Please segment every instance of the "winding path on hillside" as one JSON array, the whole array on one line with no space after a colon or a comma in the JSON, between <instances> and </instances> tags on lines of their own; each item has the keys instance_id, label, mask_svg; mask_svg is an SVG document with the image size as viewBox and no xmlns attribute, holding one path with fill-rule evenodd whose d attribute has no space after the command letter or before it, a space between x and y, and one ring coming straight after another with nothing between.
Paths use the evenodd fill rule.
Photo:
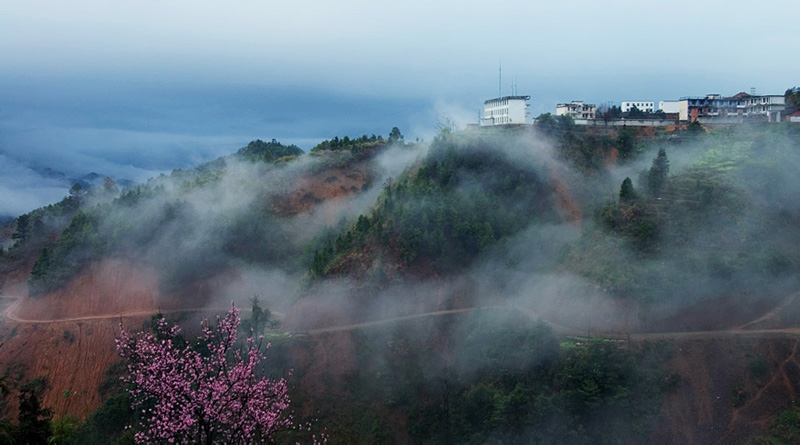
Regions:
<instances>
[{"instance_id":1,"label":"winding path on hillside","mask_svg":"<svg viewBox=\"0 0 800 445\"><path fill-rule=\"evenodd\" d=\"M302 334L311 335L315 335L356 330L373 326L391 323L422 318L449 315L470 312L478 308L464 308L458 309L442 310L424 313L394 317L390 318L336 326L332 326L310 329L304 332L299 332Z\"/></svg>"},{"instance_id":2,"label":"winding path on hillside","mask_svg":"<svg viewBox=\"0 0 800 445\"><path fill-rule=\"evenodd\" d=\"M700 331L684 331L648 333L634 332L628 333L596 331L591 333L591 337L627 341L682 340L740 338L791 337L800 336L800 327L767 329L744 329L740 327L727 329ZM542 319L538 314L531 310L516 307L502 306L491 306L491 307L444 310L358 323L310 329L304 332L297 332L297 334L316 335L356 330L373 326L427 317L448 315L473 311L479 309L511 309L526 313L530 318L541 320L552 328L557 334L586 337L588 332L565 327Z\"/></svg>"},{"instance_id":3,"label":"winding path on hillside","mask_svg":"<svg viewBox=\"0 0 800 445\"><path fill-rule=\"evenodd\" d=\"M155 310L151 309L147 310L129 311L107 314L102 314L74 317L66 317L51 319L32 319L20 317L16 314L16 310L22 302L23 297L15 296L0 296L0 299L9 299L16 300L2 311L2 317L15 322L29 324L47 324L67 322L75 322L97 320L150 316L160 314L170 314L200 312L220 312L229 310L230 308L199 307L195 308L173 309L163 310L159 309ZM284 315L279 312L271 311L271 313L280 316Z\"/></svg>"},{"instance_id":4,"label":"winding path on hillside","mask_svg":"<svg viewBox=\"0 0 800 445\"><path fill-rule=\"evenodd\" d=\"M746 329L757 324L772 318L774 318L780 314L780 312L794 302L798 295L800 295L800 292L795 292L788 297L780 304L760 317L753 320L738 327L738 329Z\"/></svg>"},{"instance_id":5,"label":"winding path on hillside","mask_svg":"<svg viewBox=\"0 0 800 445\"><path fill-rule=\"evenodd\" d=\"M776 316L796 299L800 291L790 295L777 306L754 320L739 326L725 329L701 331L682 331L649 333L637 332L613 332L595 331L591 333L591 337L633 341L714 339L737 338L800 337L800 327L761 329L748 329L752 326ZM552 328L554 332L564 335L587 336L587 332L563 326L544 319L537 312L526 308L507 306L486 306L434 311L341 325L327 326L292 332L295 335L316 335L352 331L370 327L416 319L452 315L483 309L512 309L523 313L532 319L542 321ZM169 314L195 312L215 312L228 310L225 308L194 308L163 310L148 310L130 311L112 314L102 314L86 316L51 319L29 319L18 316L16 310L22 302L23 297L11 296L0 296L0 299L16 300L3 310L2 316L11 321L29 324L42 324L150 316L158 314ZM277 315L284 316L278 312L272 312Z\"/></svg>"}]
</instances>

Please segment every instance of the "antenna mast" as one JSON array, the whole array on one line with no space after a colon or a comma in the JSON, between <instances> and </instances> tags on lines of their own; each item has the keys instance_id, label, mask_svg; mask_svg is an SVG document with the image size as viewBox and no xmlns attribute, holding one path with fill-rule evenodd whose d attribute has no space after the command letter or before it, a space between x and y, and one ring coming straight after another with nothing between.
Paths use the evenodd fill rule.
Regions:
<instances>
[{"instance_id":1,"label":"antenna mast","mask_svg":"<svg viewBox=\"0 0 800 445\"><path fill-rule=\"evenodd\" d=\"M499 62L499 74L498 93L498 98L502 97L502 92L501 88L502 82L502 71L501 62Z\"/></svg>"}]
</instances>

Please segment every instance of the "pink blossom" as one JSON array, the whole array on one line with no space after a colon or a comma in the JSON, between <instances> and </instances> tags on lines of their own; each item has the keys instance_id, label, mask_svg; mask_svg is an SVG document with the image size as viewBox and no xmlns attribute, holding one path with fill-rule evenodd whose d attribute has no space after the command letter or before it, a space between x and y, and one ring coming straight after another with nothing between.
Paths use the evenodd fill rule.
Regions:
<instances>
[{"instance_id":1,"label":"pink blossom","mask_svg":"<svg viewBox=\"0 0 800 445\"><path fill-rule=\"evenodd\" d=\"M144 414L140 430L135 436L136 442L221 443L251 443L264 441L277 431L293 427L292 418L286 412L290 402L285 379L269 379L256 375L256 367L265 358L260 346L249 337L242 352L235 347L240 320L237 307L233 306L224 317L217 317L216 326L204 319L200 341L209 353L201 354L188 342L175 343L181 328L171 325L163 318L158 321L156 333L144 332L130 334L122 327L116 343L120 355L127 360L128 374L122 379L129 384L133 408L141 410Z\"/></svg>"}]
</instances>

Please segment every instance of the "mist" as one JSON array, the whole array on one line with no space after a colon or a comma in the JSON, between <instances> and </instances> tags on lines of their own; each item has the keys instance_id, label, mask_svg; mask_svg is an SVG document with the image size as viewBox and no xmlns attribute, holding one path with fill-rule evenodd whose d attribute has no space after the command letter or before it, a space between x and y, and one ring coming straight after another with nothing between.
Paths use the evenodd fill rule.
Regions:
<instances>
[{"instance_id":1,"label":"mist","mask_svg":"<svg viewBox=\"0 0 800 445\"><path fill-rule=\"evenodd\" d=\"M666 140L639 144L640 153L631 160L587 176L557 157L553 142L542 136L520 136L504 139L502 149L527 169L564 182L567 197L556 197L551 204L556 208L560 200L573 199L583 212L580 221L573 221L560 210L562 222L538 220L483 254L473 265L455 275L427 278L408 276L371 293L369 301L357 296L348 320L390 318L392 314L407 315L415 311L447 308L504 305L529 309L532 313L568 329L626 332L667 328L658 322L689 311L691 319L682 328L700 330L729 326L747 315L721 313L704 315L707 305L729 300L730 307L773 305L789 294L798 281L788 268L798 260L790 246L795 245L798 234L783 225L799 214L796 204L800 182L790 173L799 167L794 140L786 136L769 136L766 148L758 128L722 130L722 141L703 135L677 143ZM653 250L644 250L631 240L609 233L601 214L609 206L619 206L619 186L625 177L633 177L636 189L644 194L646 186L640 178L649 169L658 149L666 147L670 163L670 195L654 201L677 207L675 215L691 213L698 224L687 225L689 220L656 214L658 229ZM325 284L314 289L312 300L323 304L329 294L338 295L333 306L341 305L342 290L329 291ZM458 188L468 194L487 181L461 183ZM697 177L698 168L712 168L710 178ZM743 167L728 171L729 159L736 159ZM685 188L691 195L678 199L676 193ZM343 287L363 289L363 284L349 284ZM607 262L612 271L601 271Z\"/></svg>"},{"instance_id":2,"label":"mist","mask_svg":"<svg viewBox=\"0 0 800 445\"><path fill-rule=\"evenodd\" d=\"M63 181L56 178L44 178L38 173L25 165L18 162L4 154L0 154L0 194L0 219L10 219L36 208L42 207L58 200L64 196L67 189Z\"/></svg>"},{"instance_id":3,"label":"mist","mask_svg":"<svg viewBox=\"0 0 800 445\"><path fill-rule=\"evenodd\" d=\"M409 127L411 121L422 132L427 132L421 124L428 116L428 101L422 99L364 98L360 101L334 91L245 84L221 85L215 83L166 81L155 83L134 79L127 82L101 76L92 82L68 78L44 79L33 77L9 79L0 95L0 154L4 155L3 171L22 170L14 175L4 175L9 195L21 194L12 207L0 207L0 214L13 217L65 197L75 179L93 172L118 180L139 183L175 169L186 169L228 154L255 139L271 140L275 138L286 144L295 144L307 151L322 140L337 134L382 134L394 126ZM66 178L60 195L51 190L50 178L29 173L48 169ZM17 191L12 177L26 176Z\"/></svg>"},{"instance_id":4,"label":"mist","mask_svg":"<svg viewBox=\"0 0 800 445\"><path fill-rule=\"evenodd\" d=\"M790 270L797 258L790 248L799 236L783 226L797 215L798 181L791 172L800 166L792 138L778 133L763 135L758 127L704 134L640 142L635 156L587 173L564 157L562 143L533 129L504 135L466 131L432 138L432 142L391 145L368 158L346 151L317 153L276 165L227 156L191 170L175 170L122 193L115 207L97 207L97 233L112 253L154 266L161 274L162 295L195 306L223 307L232 300L245 304L252 295L259 295L267 305L289 316L287 324L302 330L333 323L343 324L444 310L502 305L520 308L567 329L603 329L629 332L660 327L654 322L723 298L733 298L740 306L781 299L797 282ZM359 263L336 265L337 274L309 277L309 267L323 249L354 228L359 218L376 218L389 196L409 187L421 170L449 163L448 156L466 160L468 169L457 170L449 185L431 195L396 195L409 214L438 206L450 196L478 199L488 196L517 219L504 222L505 231L474 256L426 257L427 247L370 241L357 248ZM658 149L666 148L670 169L664 197L647 197L645 178ZM633 205L620 202L619 186L625 177L633 178L635 189L647 200ZM185 289L218 276L225 277L199 295L187 294ZM707 322L699 318L692 329L722 326L726 320L710 317ZM398 249L420 249L419 260L404 260ZM635 224L648 224L646 238L640 239ZM526 184L496 194L520 177ZM730 158L742 166L730 170ZM309 311L324 317L316 321Z\"/></svg>"},{"instance_id":5,"label":"mist","mask_svg":"<svg viewBox=\"0 0 800 445\"><path fill-rule=\"evenodd\" d=\"M271 312L267 375L289 376L296 419L322 422L333 442L364 443L645 443L665 392L678 386L660 367L671 360L669 345L631 341L638 334L737 330L795 298L800 270L800 131L782 124L649 132L628 129L637 142L627 153L616 130L532 125L500 129L474 128L486 99L509 94L530 95L530 115L553 112L557 104L576 100L598 104L751 91L777 95L796 84L800 60L792 57L800 31L785 20L800 14L800 3L704 2L533 3L435 2L237 2L222 6L192 1L115 3L86 0L58 4L34 0L6 4L0 17L0 218L5 225L0 242L0 298L29 294L6 308L24 315L28 303L54 319L77 311L124 312L132 294L148 294L136 305L179 317L197 329L197 318L239 306L245 325L254 300ZM62 357L101 357L112 330L101 320L25 326L7 319L2 356L22 359L33 379L56 369L38 347L56 345ZM728 426L716 415L728 409L731 388L697 379L682 387L693 397L671 428L673 442L700 442L719 426L767 430L766 410L755 416L737 406ZM98 378L111 356L80 373L51 379L47 397L83 420L90 412L80 397L96 396L96 382L79 389L73 383ZM795 353L762 365L773 379L763 381L744 370L742 380L761 402L798 390L790 385ZM761 343L761 351L737 339L724 350L725 386L733 380L733 355L778 358L786 343ZM405 134L405 144L364 143L309 154L322 139L385 135L395 126ZM716 39L712 51L696 51L696 29L759 30L745 39ZM232 153L256 139L283 144L252 156ZM663 148L670 169L660 183L653 164ZM786 319L768 322L795 329L797 307L787 306ZM135 289L111 296L89 285L128 286ZM702 403L697 436L690 431L693 403ZM97 185L90 192L69 194L74 183ZM65 412L53 411L53 421L66 425ZM746 53L748 67L730 69ZM88 296L92 309L71 303ZM9 360L7 386L17 373ZM305 442L290 435L275 442ZM627 177L633 189L620 190Z\"/></svg>"},{"instance_id":6,"label":"mist","mask_svg":"<svg viewBox=\"0 0 800 445\"><path fill-rule=\"evenodd\" d=\"M303 155L294 147L262 142L187 170L176 169L121 192L114 200L85 208L49 255L77 268L55 270L56 276L76 276L86 264L108 257L126 259L128 267L147 268L159 277L158 308L203 310L203 314L224 311L232 302L247 310L255 299L272 314L270 335L280 339L274 365L296 368L300 394L318 396L321 381L345 398L356 380L364 384L366 397L387 397L406 409L445 397L465 403L482 391L508 398L515 388L501 386L523 375L569 380L571 362L585 360L626 376L629 387L665 379L634 377L662 359L642 359L658 348L630 356L612 343L646 332L674 333L735 329L783 302L796 287L799 199L797 140L789 127L755 127L641 137L628 157L618 156L618 139L532 128L503 131L453 130L445 125L429 142L388 144L377 140ZM597 434L616 430L614 409L592 411L587 420ZM669 160L669 171L660 189L652 185L651 172L662 148ZM546 405L548 434L573 427ZM632 178L636 197L620 194L622 179ZM486 437L505 437L501 427L484 426ZM533 390L540 394L571 383L561 381ZM598 334L611 344L586 346ZM201 315L194 312L183 319L193 325ZM600 402L614 406L614 396L604 396ZM418 400L407 397L412 383Z\"/></svg>"}]
</instances>

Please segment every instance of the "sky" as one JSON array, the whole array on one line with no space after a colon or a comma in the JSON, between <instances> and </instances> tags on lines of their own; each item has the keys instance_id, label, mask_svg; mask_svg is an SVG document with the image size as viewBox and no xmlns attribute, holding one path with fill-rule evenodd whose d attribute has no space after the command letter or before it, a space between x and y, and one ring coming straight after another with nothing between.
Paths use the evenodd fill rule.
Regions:
<instances>
[{"instance_id":1,"label":"sky","mask_svg":"<svg viewBox=\"0 0 800 445\"><path fill-rule=\"evenodd\" d=\"M274 1L138 0L134 2L30 0L0 3L0 216L21 214L64 197L72 179L91 172L137 181L231 153L253 139L276 139L308 150L321 140L343 135L387 134L396 125L408 139L430 139L440 122L449 119L461 126L476 121L484 100L513 92L531 96L531 115L554 111L557 103L581 100L598 104L628 100L663 100L714 93L729 95L755 87L758 94L780 94L799 83L800 59L794 56L800 32L787 18L800 16L800 1L684 1L506 1L496 5L485 1ZM42 178L43 168L63 173L65 179Z\"/></svg>"}]
</instances>

